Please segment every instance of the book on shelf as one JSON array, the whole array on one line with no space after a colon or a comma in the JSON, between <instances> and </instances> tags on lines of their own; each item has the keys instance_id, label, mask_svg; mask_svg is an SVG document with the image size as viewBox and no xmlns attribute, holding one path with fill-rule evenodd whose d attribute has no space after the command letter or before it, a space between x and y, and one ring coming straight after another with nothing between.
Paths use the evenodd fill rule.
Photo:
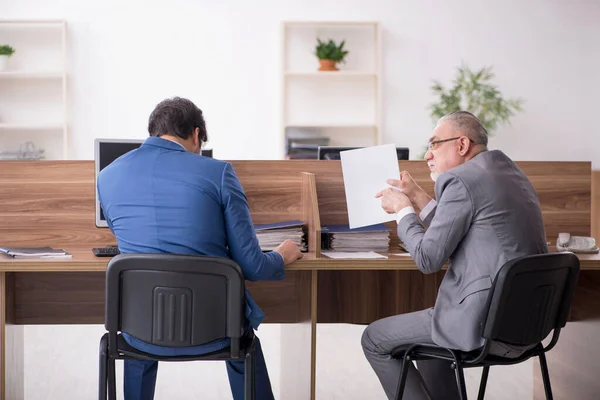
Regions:
<instances>
[{"instance_id":1,"label":"book on shelf","mask_svg":"<svg viewBox=\"0 0 600 400\"><path fill-rule=\"evenodd\" d=\"M71 258L72 255L68 253L62 249L55 249L51 247L0 247L0 252L5 254L13 258Z\"/></svg>"},{"instance_id":2,"label":"book on shelf","mask_svg":"<svg viewBox=\"0 0 600 400\"><path fill-rule=\"evenodd\" d=\"M322 250L329 250L345 252L389 252L390 233L389 229L384 223L352 229L350 229L348 224L322 226L321 233L321 246Z\"/></svg>"},{"instance_id":3,"label":"book on shelf","mask_svg":"<svg viewBox=\"0 0 600 400\"><path fill-rule=\"evenodd\" d=\"M269 251L273 250L285 240L291 240L299 247L301 251L307 251L307 245L305 225L302 221L295 220L268 224L262 224L254 226L261 250L265 251Z\"/></svg>"}]
</instances>

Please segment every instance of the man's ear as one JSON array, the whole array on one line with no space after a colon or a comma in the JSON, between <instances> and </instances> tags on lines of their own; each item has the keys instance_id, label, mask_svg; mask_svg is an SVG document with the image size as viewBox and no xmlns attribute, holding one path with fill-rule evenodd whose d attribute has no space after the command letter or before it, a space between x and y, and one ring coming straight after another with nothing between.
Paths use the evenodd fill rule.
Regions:
<instances>
[{"instance_id":1,"label":"man's ear","mask_svg":"<svg viewBox=\"0 0 600 400\"><path fill-rule=\"evenodd\" d=\"M199 128L197 126L194 130L193 138L193 142L195 146L201 147L201 143L202 144L199 136L200 132Z\"/></svg>"},{"instance_id":2,"label":"man's ear","mask_svg":"<svg viewBox=\"0 0 600 400\"><path fill-rule=\"evenodd\" d=\"M463 156L467 154L472 144L468 137L461 137L459 140L460 143L459 152L460 155Z\"/></svg>"}]
</instances>

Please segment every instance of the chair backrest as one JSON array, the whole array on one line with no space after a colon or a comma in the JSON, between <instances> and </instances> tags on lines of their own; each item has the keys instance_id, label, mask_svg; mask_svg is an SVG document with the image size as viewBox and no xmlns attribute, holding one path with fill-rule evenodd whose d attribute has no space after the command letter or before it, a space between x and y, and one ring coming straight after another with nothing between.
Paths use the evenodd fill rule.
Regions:
<instances>
[{"instance_id":1,"label":"chair backrest","mask_svg":"<svg viewBox=\"0 0 600 400\"><path fill-rule=\"evenodd\" d=\"M572 299L579 275L579 259L571 252L561 252L527 256L512 260L504 264L497 274L489 294L487 316L483 328L483 338L490 340L496 340L516 345L530 345L538 343L545 339L552 330L559 332L566 324Z\"/></svg>"},{"instance_id":2,"label":"chair backrest","mask_svg":"<svg viewBox=\"0 0 600 400\"><path fill-rule=\"evenodd\" d=\"M160 254L122 254L111 259L107 269L106 282L105 326L108 332L115 333L119 331L127 333L145 342L159 346L180 347L201 345L217 339L227 337L232 338L232 348L239 343L239 339L243 334L245 315L245 287L243 275L239 266L232 260L218 257Z\"/></svg>"}]
</instances>

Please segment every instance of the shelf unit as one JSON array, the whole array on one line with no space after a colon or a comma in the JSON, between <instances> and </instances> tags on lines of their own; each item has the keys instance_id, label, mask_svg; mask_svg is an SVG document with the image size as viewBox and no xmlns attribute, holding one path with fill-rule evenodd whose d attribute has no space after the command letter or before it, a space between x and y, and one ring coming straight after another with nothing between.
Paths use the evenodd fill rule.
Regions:
<instances>
[{"instance_id":1,"label":"shelf unit","mask_svg":"<svg viewBox=\"0 0 600 400\"><path fill-rule=\"evenodd\" d=\"M0 44L7 44L15 48L15 53L10 57L7 68L0 72L0 158L5 157L13 159L23 147L31 148L30 142L38 149L43 149L42 158L47 159L67 159L69 144L67 77L67 23L63 20L0 20Z\"/></svg>"},{"instance_id":2,"label":"shelf unit","mask_svg":"<svg viewBox=\"0 0 600 400\"><path fill-rule=\"evenodd\" d=\"M48 72L18 71L2 71L0 74L0 80L5 79L63 79L63 73L59 71L55 72Z\"/></svg>"},{"instance_id":3,"label":"shelf unit","mask_svg":"<svg viewBox=\"0 0 600 400\"><path fill-rule=\"evenodd\" d=\"M281 71L281 131L286 145L290 138L308 141L310 137L321 138L328 137L330 145L347 146L369 146L381 144L382 133L381 128L381 28L379 22L361 21L282 21L281 52L282 56ZM349 51L345 63L338 64L339 71L318 71L319 63L317 58L314 54L317 38L324 40L332 39L338 44L345 39L345 49ZM284 158L288 157L286 149L282 149Z\"/></svg>"}]
</instances>

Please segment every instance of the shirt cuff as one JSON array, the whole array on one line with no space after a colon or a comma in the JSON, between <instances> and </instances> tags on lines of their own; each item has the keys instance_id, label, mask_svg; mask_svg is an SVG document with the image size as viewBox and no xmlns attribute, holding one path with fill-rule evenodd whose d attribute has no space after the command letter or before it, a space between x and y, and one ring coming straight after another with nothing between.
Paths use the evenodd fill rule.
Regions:
<instances>
[{"instance_id":1,"label":"shirt cuff","mask_svg":"<svg viewBox=\"0 0 600 400\"><path fill-rule=\"evenodd\" d=\"M403 208L396 214L396 220L398 224L400 223L401 219L407 215L416 213L413 207L412 206L408 206Z\"/></svg>"},{"instance_id":2,"label":"shirt cuff","mask_svg":"<svg viewBox=\"0 0 600 400\"><path fill-rule=\"evenodd\" d=\"M432 199L421 211L419 215L419 216L421 220L425 220L434 208L436 207L437 203L436 201Z\"/></svg>"},{"instance_id":3,"label":"shirt cuff","mask_svg":"<svg viewBox=\"0 0 600 400\"><path fill-rule=\"evenodd\" d=\"M272 251L272 252L277 254L279 257L281 261L281 266L283 267L285 263L285 261L282 254L276 251Z\"/></svg>"}]
</instances>

